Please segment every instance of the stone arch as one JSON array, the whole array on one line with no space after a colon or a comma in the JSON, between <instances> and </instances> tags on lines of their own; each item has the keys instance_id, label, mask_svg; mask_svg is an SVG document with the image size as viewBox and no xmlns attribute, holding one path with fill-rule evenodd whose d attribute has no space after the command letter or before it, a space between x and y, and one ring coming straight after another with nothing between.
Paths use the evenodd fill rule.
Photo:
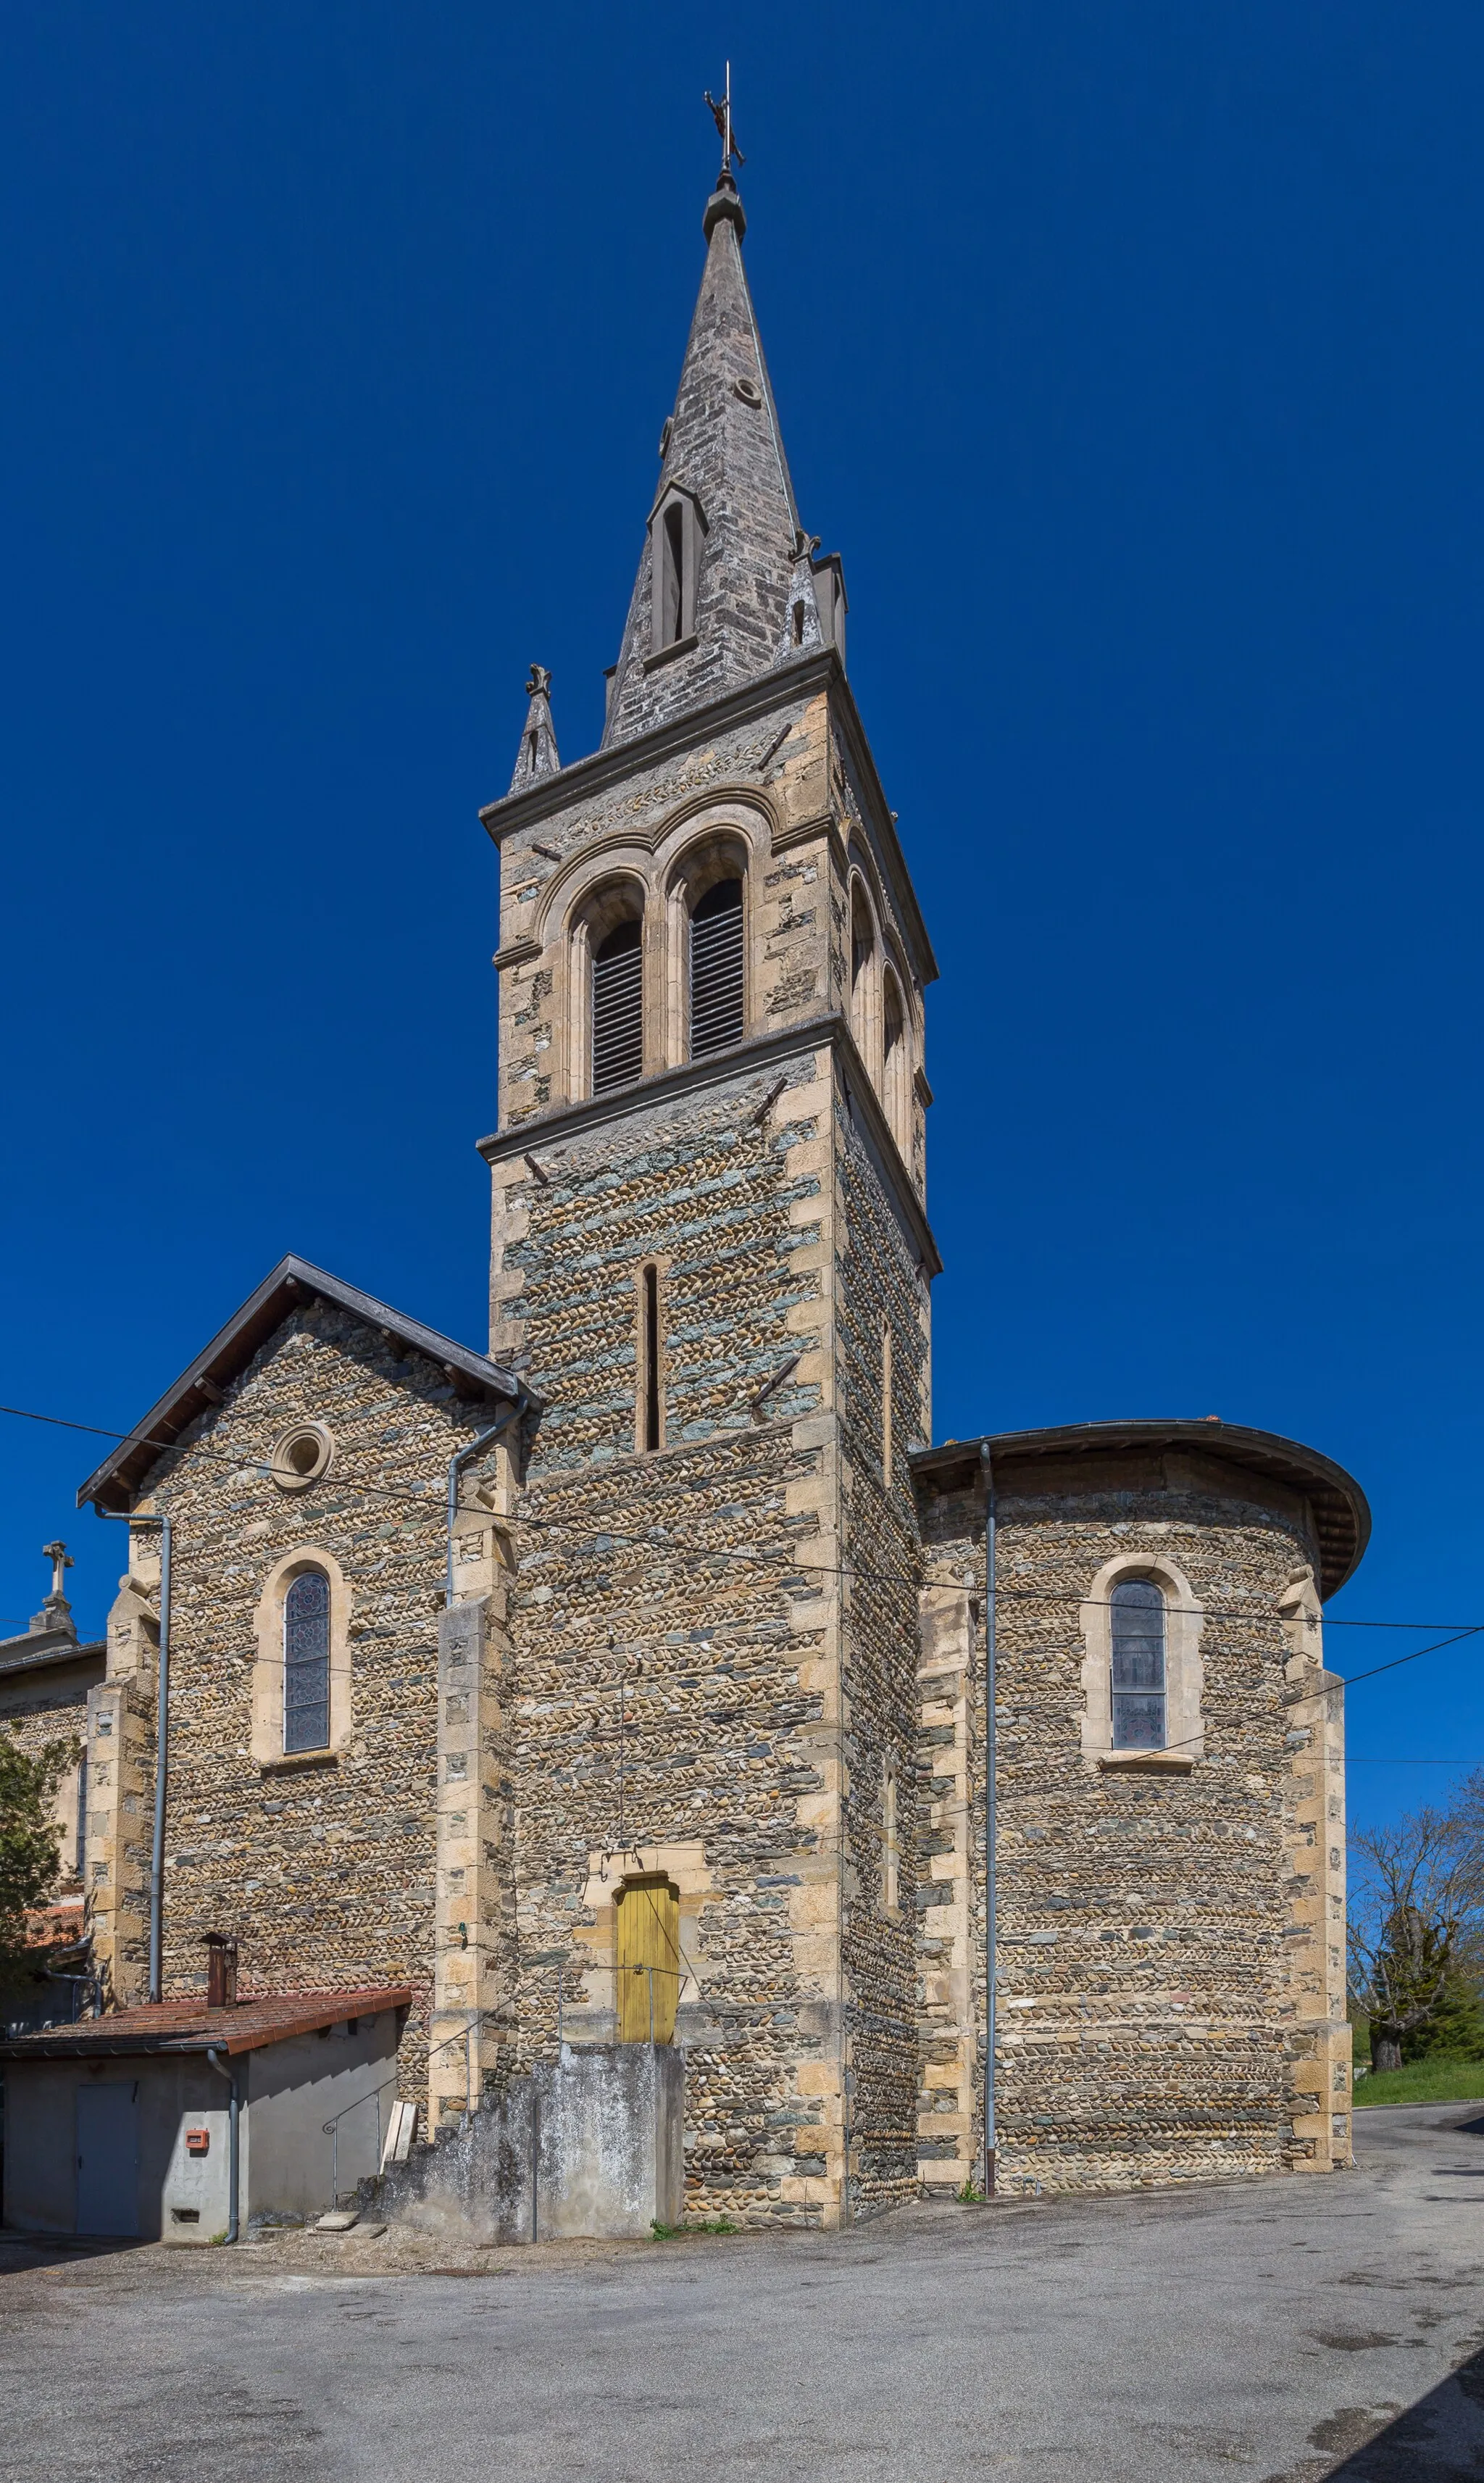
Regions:
<instances>
[{"instance_id":1,"label":"stone arch","mask_svg":"<svg viewBox=\"0 0 1484 2483\"><path fill-rule=\"evenodd\" d=\"M878 914L863 872L853 867L847 883L846 973L848 1013L852 1034L874 1086L881 1091L881 970L882 945Z\"/></svg>"},{"instance_id":2,"label":"stone arch","mask_svg":"<svg viewBox=\"0 0 1484 2483\"><path fill-rule=\"evenodd\" d=\"M1205 1754L1201 1705L1205 1680L1201 1645L1204 1613L1184 1573L1161 1549L1131 1545L1101 1564L1079 1609L1083 1638L1081 1743L1084 1758L1106 1769L1124 1767L1185 1773ZM1113 1742L1111 1598L1113 1588L1125 1579L1150 1580L1159 1588L1165 1600L1166 1747L1157 1751L1115 1750Z\"/></svg>"},{"instance_id":3,"label":"stone arch","mask_svg":"<svg viewBox=\"0 0 1484 2483\"><path fill-rule=\"evenodd\" d=\"M563 1017L565 1031L564 1083L569 1101L579 1101L593 1093L592 987L595 956L610 935L631 921L639 925L642 964L643 1068L648 1069L655 1056L650 1026L653 990L653 925L649 876L631 868L610 868L574 893L567 913L564 950L565 983Z\"/></svg>"},{"instance_id":4,"label":"stone arch","mask_svg":"<svg viewBox=\"0 0 1484 2483\"><path fill-rule=\"evenodd\" d=\"M888 959L882 977L883 1106L895 1142L905 1161L911 1162L914 1047L912 1022L902 978L894 963Z\"/></svg>"},{"instance_id":5,"label":"stone arch","mask_svg":"<svg viewBox=\"0 0 1484 2483\"><path fill-rule=\"evenodd\" d=\"M698 905L724 882L734 879L741 883L742 1027L744 1034L753 1028L755 878L753 842L742 827L728 817L705 822L670 860L665 878L665 1058L668 1064L681 1062L690 1055L690 983L691 921Z\"/></svg>"},{"instance_id":6,"label":"stone arch","mask_svg":"<svg viewBox=\"0 0 1484 2483\"><path fill-rule=\"evenodd\" d=\"M310 1569L324 1572L330 1586L330 1730L327 1753L337 1755L349 1748L355 1722L350 1646L351 1591L336 1558L320 1544L303 1543L281 1557L268 1572L253 1616L256 1645L252 1681L252 1755L260 1767L296 1764L285 1757L283 1727L283 1602L294 1580Z\"/></svg>"}]
</instances>

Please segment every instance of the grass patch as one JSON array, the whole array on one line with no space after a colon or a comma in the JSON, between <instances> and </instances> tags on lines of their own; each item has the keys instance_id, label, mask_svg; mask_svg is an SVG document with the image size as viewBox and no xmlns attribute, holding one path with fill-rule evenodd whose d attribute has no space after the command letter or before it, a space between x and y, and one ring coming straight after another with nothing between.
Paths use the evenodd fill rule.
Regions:
<instances>
[{"instance_id":1,"label":"grass patch","mask_svg":"<svg viewBox=\"0 0 1484 2483\"><path fill-rule=\"evenodd\" d=\"M723 2216L714 2220L691 2222L676 2226L670 2226L658 2220L651 2220L651 2235L658 2241L701 2235L729 2235L737 2232L742 2229L729 2217Z\"/></svg>"},{"instance_id":2,"label":"grass patch","mask_svg":"<svg viewBox=\"0 0 1484 2483\"><path fill-rule=\"evenodd\" d=\"M1357 2081L1354 2091L1354 2107L1484 2099L1484 2062L1442 2060L1422 2060L1404 2067L1398 2071L1368 2075Z\"/></svg>"}]
</instances>

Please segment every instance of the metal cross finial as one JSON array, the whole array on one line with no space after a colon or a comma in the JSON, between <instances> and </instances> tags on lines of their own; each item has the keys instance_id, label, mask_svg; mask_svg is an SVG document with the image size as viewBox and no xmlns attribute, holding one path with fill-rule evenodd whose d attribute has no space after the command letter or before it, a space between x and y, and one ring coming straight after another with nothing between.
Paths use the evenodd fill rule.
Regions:
<instances>
[{"instance_id":1,"label":"metal cross finial","mask_svg":"<svg viewBox=\"0 0 1484 2483\"><path fill-rule=\"evenodd\" d=\"M53 1567L53 1577L49 1599L64 1599L64 1572L74 1564L66 1550L66 1544L59 1539L42 1547L43 1556L51 1561Z\"/></svg>"},{"instance_id":2,"label":"metal cross finial","mask_svg":"<svg viewBox=\"0 0 1484 2483\"><path fill-rule=\"evenodd\" d=\"M729 60L727 64L724 96L721 100L715 99L707 89L703 97L710 110L723 145L722 171L729 175L733 154L738 165L745 164L746 159L741 149L734 143L731 124L731 108L729 67Z\"/></svg>"}]
</instances>

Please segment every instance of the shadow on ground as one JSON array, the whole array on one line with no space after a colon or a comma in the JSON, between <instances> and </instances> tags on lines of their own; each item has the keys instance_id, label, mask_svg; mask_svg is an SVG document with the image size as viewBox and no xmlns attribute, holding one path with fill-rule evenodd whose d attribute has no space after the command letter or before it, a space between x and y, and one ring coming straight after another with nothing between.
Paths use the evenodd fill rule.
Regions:
<instances>
[{"instance_id":1,"label":"shadow on ground","mask_svg":"<svg viewBox=\"0 0 1484 2483\"><path fill-rule=\"evenodd\" d=\"M0 2232L0 2276L31 2272L40 2267L83 2259L101 2258L139 2251L147 2246L135 2237L41 2237Z\"/></svg>"},{"instance_id":2,"label":"shadow on ground","mask_svg":"<svg viewBox=\"0 0 1484 2483\"><path fill-rule=\"evenodd\" d=\"M1477 2483L1484 2467L1484 2353L1481 2349L1413 2407L1401 2411L1392 2405L1340 2408L1315 2425L1308 2437L1313 2453L1266 2479L1266 2483Z\"/></svg>"}]
</instances>

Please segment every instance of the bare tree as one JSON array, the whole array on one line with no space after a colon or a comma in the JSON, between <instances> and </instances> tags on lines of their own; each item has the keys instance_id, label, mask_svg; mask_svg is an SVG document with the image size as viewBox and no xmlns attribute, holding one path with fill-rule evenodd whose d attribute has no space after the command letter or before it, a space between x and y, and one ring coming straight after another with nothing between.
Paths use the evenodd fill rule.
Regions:
<instances>
[{"instance_id":1,"label":"bare tree","mask_svg":"<svg viewBox=\"0 0 1484 2483\"><path fill-rule=\"evenodd\" d=\"M1349 1972L1352 1996L1370 2020L1373 2068L1379 2072L1402 2067L1402 2038L1429 2024L1451 1985L1477 1951L1484 1894L1480 1840L1462 1805L1444 1815L1427 1808L1387 1828L1353 1832L1349 1911ZM1474 1811L1484 1826L1484 1786Z\"/></svg>"}]
</instances>

